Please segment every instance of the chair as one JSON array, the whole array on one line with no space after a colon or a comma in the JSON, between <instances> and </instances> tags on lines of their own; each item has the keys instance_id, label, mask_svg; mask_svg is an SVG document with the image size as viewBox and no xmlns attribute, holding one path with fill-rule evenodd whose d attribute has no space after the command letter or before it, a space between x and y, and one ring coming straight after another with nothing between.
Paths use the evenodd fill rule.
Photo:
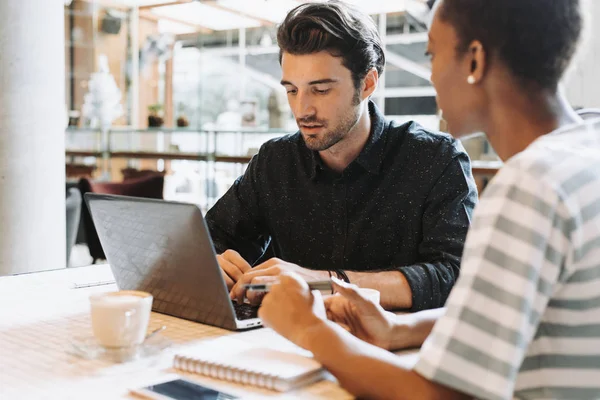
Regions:
<instances>
[{"instance_id":1,"label":"chair","mask_svg":"<svg viewBox=\"0 0 600 400\"><path fill-rule=\"evenodd\" d=\"M164 180L164 176L156 174L142 178L129 180L123 182L95 182L83 177L79 182L79 186L82 196L89 192L96 193L122 195L127 196L148 198L163 199ZM84 221L84 228L89 251L94 263L98 260L106 258L102 248L88 208L85 206L82 210L82 214Z\"/></svg>"},{"instance_id":2,"label":"chair","mask_svg":"<svg viewBox=\"0 0 600 400\"><path fill-rule=\"evenodd\" d=\"M83 225L83 210L85 207L81 204L80 209L79 226L76 231L76 235L75 244L86 244L85 235L85 231ZM68 179L66 182L66 190L68 193L70 189L73 188L77 189L82 197L81 193L79 190L79 181L81 178L81 176L78 180L74 180ZM81 198L82 203L84 198Z\"/></svg>"},{"instance_id":3,"label":"chair","mask_svg":"<svg viewBox=\"0 0 600 400\"><path fill-rule=\"evenodd\" d=\"M75 243L79 226L80 220L82 201L82 197L78 188L69 188L66 193L66 254L67 268L69 265L71 251Z\"/></svg>"},{"instance_id":4,"label":"chair","mask_svg":"<svg viewBox=\"0 0 600 400\"><path fill-rule=\"evenodd\" d=\"M129 180L142 178L152 176L160 175L164 176L166 171L159 171L146 169L140 170L133 168L128 167L121 170L121 172L123 175L123 181L127 181Z\"/></svg>"}]
</instances>

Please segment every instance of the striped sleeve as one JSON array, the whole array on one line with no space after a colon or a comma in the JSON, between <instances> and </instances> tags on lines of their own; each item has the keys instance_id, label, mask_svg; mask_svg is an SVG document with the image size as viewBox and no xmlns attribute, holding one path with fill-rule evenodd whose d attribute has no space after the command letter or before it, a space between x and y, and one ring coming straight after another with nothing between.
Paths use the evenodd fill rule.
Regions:
<instances>
[{"instance_id":1,"label":"striped sleeve","mask_svg":"<svg viewBox=\"0 0 600 400\"><path fill-rule=\"evenodd\" d=\"M519 168L506 165L489 186L475 212L474 220L466 240L460 277L447 302L447 313L437 323L421 350L420 359L414 370L426 378L477 398L486 399L511 399L519 370L548 301L557 284L568 248L568 213L558 192L533 174L528 173Z\"/></svg>"}]
</instances>

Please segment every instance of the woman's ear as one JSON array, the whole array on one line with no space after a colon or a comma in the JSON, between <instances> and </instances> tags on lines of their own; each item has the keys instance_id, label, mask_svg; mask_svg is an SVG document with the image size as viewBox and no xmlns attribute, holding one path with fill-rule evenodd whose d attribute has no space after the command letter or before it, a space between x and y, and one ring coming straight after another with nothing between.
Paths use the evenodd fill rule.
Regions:
<instances>
[{"instance_id":1,"label":"woman's ear","mask_svg":"<svg viewBox=\"0 0 600 400\"><path fill-rule=\"evenodd\" d=\"M469 84L476 84L480 82L484 77L487 65L486 62L486 56L485 51L480 41L474 41L470 44L468 52L466 56L468 63L468 76L467 80Z\"/></svg>"}]
</instances>

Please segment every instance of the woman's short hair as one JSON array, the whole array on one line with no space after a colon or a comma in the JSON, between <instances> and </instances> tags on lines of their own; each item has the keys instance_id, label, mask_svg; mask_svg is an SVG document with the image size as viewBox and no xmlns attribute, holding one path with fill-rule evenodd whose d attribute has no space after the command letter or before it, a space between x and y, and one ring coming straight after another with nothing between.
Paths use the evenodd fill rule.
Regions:
<instances>
[{"instance_id":1,"label":"woman's short hair","mask_svg":"<svg viewBox=\"0 0 600 400\"><path fill-rule=\"evenodd\" d=\"M583 29L583 20L581 0L444 0L437 11L442 21L450 23L457 32L459 43L457 49L460 57L469 50L469 45L475 40L480 41L491 58L501 60L523 84L536 86L541 89L555 89L576 52Z\"/></svg>"}]
</instances>

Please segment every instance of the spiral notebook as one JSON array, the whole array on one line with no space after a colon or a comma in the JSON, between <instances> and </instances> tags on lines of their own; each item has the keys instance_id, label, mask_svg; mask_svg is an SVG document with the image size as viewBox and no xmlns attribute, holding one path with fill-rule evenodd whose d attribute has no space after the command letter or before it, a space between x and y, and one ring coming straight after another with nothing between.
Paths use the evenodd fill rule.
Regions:
<instances>
[{"instance_id":1,"label":"spiral notebook","mask_svg":"<svg viewBox=\"0 0 600 400\"><path fill-rule=\"evenodd\" d=\"M321 380L325 377L326 372L321 365L299 348L295 350L291 348L284 349L247 342L231 336L227 336L206 341L175 355L173 363L174 368L183 371L195 373L233 382L260 387L283 392Z\"/></svg>"}]
</instances>

